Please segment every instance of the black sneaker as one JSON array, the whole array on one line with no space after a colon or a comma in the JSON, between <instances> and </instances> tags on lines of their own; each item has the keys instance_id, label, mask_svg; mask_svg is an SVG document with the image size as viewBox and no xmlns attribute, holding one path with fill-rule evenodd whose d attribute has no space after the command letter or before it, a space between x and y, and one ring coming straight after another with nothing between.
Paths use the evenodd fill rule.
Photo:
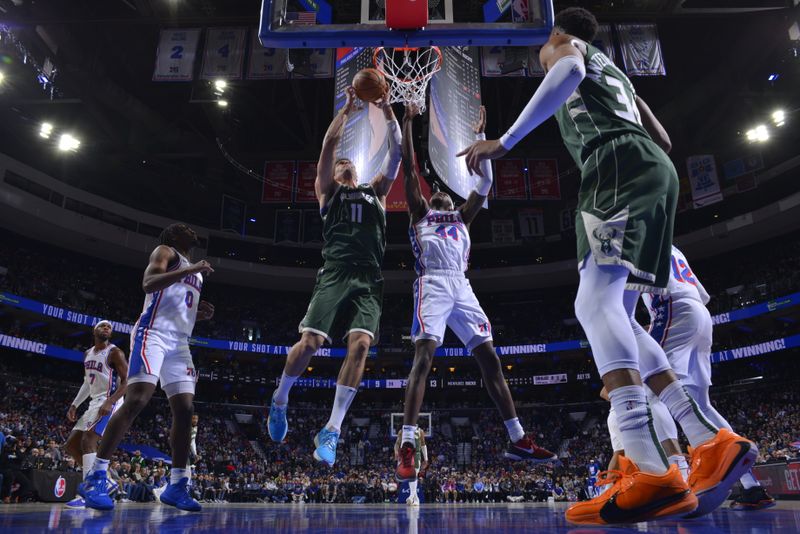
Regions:
<instances>
[{"instance_id":1,"label":"black sneaker","mask_svg":"<svg viewBox=\"0 0 800 534\"><path fill-rule=\"evenodd\" d=\"M755 486L748 489L744 489L741 494L736 497L731 504L731 508L737 510L745 510L749 511L765 509L776 505L775 499L761 486Z\"/></svg>"}]
</instances>

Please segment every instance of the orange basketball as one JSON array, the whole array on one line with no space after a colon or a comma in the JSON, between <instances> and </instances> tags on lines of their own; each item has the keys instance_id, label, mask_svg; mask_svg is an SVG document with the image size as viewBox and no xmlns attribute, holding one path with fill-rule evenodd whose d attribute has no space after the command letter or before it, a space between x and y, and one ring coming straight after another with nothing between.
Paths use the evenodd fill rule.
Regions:
<instances>
[{"instance_id":1,"label":"orange basketball","mask_svg":"<svg viewBox=\"0 0 800 534\"><path fill-rule=\"evenodd\" d=\"M388 84L383 74L378 70L374 68L366 68L359 71L354 78L352 84L359 99L365 102L374 102L381 99L388 89Z\"/></svg>"}]
</instances>

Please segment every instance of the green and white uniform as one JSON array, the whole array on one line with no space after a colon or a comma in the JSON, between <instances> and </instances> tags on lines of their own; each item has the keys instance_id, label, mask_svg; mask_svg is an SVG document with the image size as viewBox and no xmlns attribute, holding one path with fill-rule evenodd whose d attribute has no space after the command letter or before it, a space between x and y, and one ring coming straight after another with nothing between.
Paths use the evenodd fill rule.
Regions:
<instances>
[{"instance_id":1,"label":"green and white uniform","mask_svg":"<svg viewBox=\"0 0 800 534\"><path fill-rule=\"evenodd\" d=\"M318 271L316 283L307 312L299 326L300 332L308 331L324 336L330 344L333 328L343 328L345 338L353 331L368 333L376 343L382 306L383 282L381 267L386 245L386 213L372 185L364 184L354 188L339 186L321 213L324 222L322 255L325 261L323 267Z\"/></svg>"},{"instance_id":2,"label":"green and white uniform","mask_svg":"<svg viewBox=\"0 0 800 534\"><path fill-rule=\"evenodd\" d=\"M576 40L580 48L585 47L586 76L577 89L555 114L566 147L582 172L576 217L577 250L580 269L590 252L598 265L620 265L629 269L628 289L664 295L669 278L673 226L679 188L678 176L672 162L661 148L655 144L641 123L634 88L629 79L599 49Z\"/></svg>"}]
</instances>

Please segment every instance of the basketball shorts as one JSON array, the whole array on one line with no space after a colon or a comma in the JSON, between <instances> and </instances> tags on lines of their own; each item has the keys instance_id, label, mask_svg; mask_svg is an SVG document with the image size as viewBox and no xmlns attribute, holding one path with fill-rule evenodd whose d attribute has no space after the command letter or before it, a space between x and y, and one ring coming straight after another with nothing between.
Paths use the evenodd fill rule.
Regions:
<instances>
[{"instance_id":1,"label":"basketball shorts","mask_svg":"<svg viewBox=\"0 0 800 534\"><path fill-rule=\"evenodd\" d=\"M155 384L160 382L161 388L166 392L168 397L180 393L195 393L195 386L198 376L197 371L193 363L188 343L188 338L184 335L145 328L138 328L131 338L131 347L128 378L128 384L143 382Z\"/></svg>"},{"instance_id":2,"label":"basketball shorts","mask_svg":"<svg viewBox=\"0 0 800 534\"><path fill-rule=\"evenodd\" d=\"M669 297L655 297L652 302L652 308L656 313L656 319L651 323L650 333L653 338L660 343L674 372L684 385L691 385L703 388L711 387L711 352L713 325L711 316L707 308L699 301L689 298L675 300Z\"/></svg>"},{"instance_id":3,"label":"basketball shorts","mask_svg":"<svg viewBox=\"0 0 800 534\"><path fill-rule=\"evenodd\" d=\"M371 268L359 269L344 267L332 267L326 265L318 271L316 282L307 311L299 326L300 333L307 331L324 337L328 343L332 343L332 335L335 330L344 332L344 339L352 332L362 332L371 336L373 346L377 341L382 307L384 282L380 270Z\"/></svg>"},{"instance_id":4,"label":"basketball shorts","mask_svg":"<svg viewBox=\"0 0 800 534\"><path fill-rule=\"evenodd\" d=\"M476 347L492 339L490 322L480 305L472 289L469 280L459 271L439 271L421 276L414 282L414 294L415 304L411 335L413 343L420 339L435 340L437 347L442 344L447 326L451 329L470 353Z\"/></svg>"},{"instance_id":5,"label":"basketball shorts","mask_svg":"<svg viewBox=\"0 0 800 534\"><path fill-rule=\"evenodd\" d=\"M576 217L577 250L580 270L584 261L594 261L599 265L619 265L629 269L628 289L657 294L665 294L670 274L670 262L674 220L679 189L677 172L667 155L650 139L639 135L627 134L611 140L597 148L583 165Z\"/></svg>"},{"instance_id":6,"label":"basketball shorts","mask_svg":"<svg viewBox=\"0 0 800 534\"><path fill-rule=\"evenodd\" d=\"M99 416L99 411L104 402L106 401L107 397L96 397L91 400L87 409L74 426L72 431L88 432L93 431L98 435L102 437L105 429L112 414L122 405L122 399L116 402L113 406L110 414L103 416Z\"/></svg>"}]
</instances>

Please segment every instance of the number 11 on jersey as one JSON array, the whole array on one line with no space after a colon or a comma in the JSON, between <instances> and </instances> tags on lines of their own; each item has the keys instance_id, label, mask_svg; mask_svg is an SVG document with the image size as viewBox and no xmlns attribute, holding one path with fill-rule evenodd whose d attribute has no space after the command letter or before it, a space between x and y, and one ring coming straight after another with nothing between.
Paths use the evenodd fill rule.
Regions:
<instances>
[{"instance_id":1,"label":"number 11 on jersey","mask_svg":"<svg viewBox=\"0 0 800 534\"><path fill-rule=\"evenodd\" d=\"M363 204L353 203L351 205L351 222L362 223L363 215Z\"/></svg>"}]
</instances>

